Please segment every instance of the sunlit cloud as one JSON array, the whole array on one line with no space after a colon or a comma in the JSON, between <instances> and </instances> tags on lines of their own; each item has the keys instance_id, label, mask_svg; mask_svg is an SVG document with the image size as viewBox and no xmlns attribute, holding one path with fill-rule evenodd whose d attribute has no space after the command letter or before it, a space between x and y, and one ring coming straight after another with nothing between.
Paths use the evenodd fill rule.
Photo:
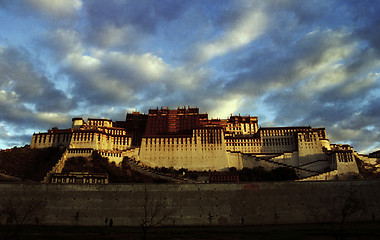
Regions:
<instances>
[{"instance_id":1,"label":"sunlit cloud","mask_svg":"<svg viewBox=\"0 0 380 240\"><path fill-rule=\"evenodd\" d=\"M67 114L58 113L44 112L40 112L36 114L37 119L40 121L50 124L64 125L70 123L71 119Z\"/></svg>"},{"instance_id":2,"label":"sunlit cloud","mask_svg":"<svg viewBox=\"0 0 380 240\"><path fill-rule=\"evenodd\" d=\"M278 126L308 125L325 127L332 142L351 143L357 151L368 152L379 147L380 111L380 56L379 31L374 31L380 25L380 5L375 1L359 1L354 4L350 1L306 1L301 4L297 1L220 1L216 4L203 1L151 0L129 1L110 0L106 2L71 0L63 1L29 0L20 1L2 0L0 4L0 19L5 29L0 39L0 121L6 129L0 128L0 141L22 144L28 143L26 135L34 131L42 131L54 126L70 127L70 117L101 117L124 120L127 111L138 110L143 112L156 107L198 106L201 112L208 112L210 117L225 118L232 114L245 114L260 116L259 124ZM18 134L15 126L20 126L24 134Z\"/></svg>"},{"instance_id":3,"label":"sunlit cloud","mask_svg":"<svg viewBox=\"0 0 380 240\"><path fill-rule=\"evenodd\" d=\"M26 0L27 4L28 3L34 8L38 11L50 17L60 19L73 16L74 15L78 13L82 7L83 4L81 0L62 0L58 1L44 0Z\"/></svg>"},{"instance_id":4,"label":"sunlit cloud","mask_svg":"<svg viewBox=\"0 0 380 240\"><path fill-rule=\"evenodd\" d=\"M235 50L245 46L255 40L259 36L261 35L265 28L267 16L259 10L251 10L243 14L230 29L227 29L225 33L220 37L208 42L202 43L197 46L197 50L195 58L195 62L204 62L212 59L216 57L221 56Z\"/></svg>"}]
</instances>

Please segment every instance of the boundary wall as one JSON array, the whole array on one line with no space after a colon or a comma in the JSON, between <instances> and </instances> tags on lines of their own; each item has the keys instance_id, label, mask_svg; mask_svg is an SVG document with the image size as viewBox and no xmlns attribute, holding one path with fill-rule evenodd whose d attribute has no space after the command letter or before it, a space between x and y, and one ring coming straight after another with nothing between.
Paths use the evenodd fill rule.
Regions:
<instances>
[{"instance_id":1,"label":"boundary wall","mask_svg":"<svg viewBox=\"0 0 380 240\"><path fill-rule=\"evenodd\" d=\"M114 226L139 226L147 208L151 209L159 203L162 207L158 214L171 213L164 225L183 226L245 225L262 224L284 224L340 221L343 209L355 203L359 203L351 213L347 215L346 221L372 221L380 219L380 208L378 202L380 195L380 180L364 181L359 181L303 182L270 182L239 184L111 184L107 185L53 184L12 184L8 183L0 184L0 206L2 211L11 203L20 209L24 209L34 201L44 201L44 207L39 210L35 216L37 224L52 225L84 225L103 226L112 219Z\"/></svg>"}]
</instances>

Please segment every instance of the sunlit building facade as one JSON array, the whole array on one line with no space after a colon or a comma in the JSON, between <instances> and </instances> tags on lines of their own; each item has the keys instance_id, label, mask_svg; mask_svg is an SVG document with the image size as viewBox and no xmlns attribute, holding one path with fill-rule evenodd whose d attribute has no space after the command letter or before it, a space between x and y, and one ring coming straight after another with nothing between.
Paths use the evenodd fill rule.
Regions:
<instances>
[{"instance_id":1,"label":"sunlit building facade","mask_svg":"<svg viewBox=\"0 0 380 240\"><path fill-rule=\"evenodd\" d=\"M161 108L150 109L148 114L136 112L127 114L126 121L120 121L114 122L108 119L97 119L89 118L86 123L82 118L74 118L70 129L52 129L44 133L35 133L32 138L31 148L44 148L53 146L66 148L68 156L90 156L94 150L118 164L126 157L133 159L149 167L162 167L185 168L198 171L211 170L224 171L232 167L239 169L246 167L263 167L267 169L282 167L294 168L300 177L318 176L327 172L339 170L339 173L357 173L358 169L355 159L363 157L350 148L345 150L342 146L330 144L324 128L313 128L309 126L275 127L259 127L257 116L231 116L227 119L209 119L207 113L200 113L198 107L178 107L177 109Z\"/></svg>"}]
</instances>

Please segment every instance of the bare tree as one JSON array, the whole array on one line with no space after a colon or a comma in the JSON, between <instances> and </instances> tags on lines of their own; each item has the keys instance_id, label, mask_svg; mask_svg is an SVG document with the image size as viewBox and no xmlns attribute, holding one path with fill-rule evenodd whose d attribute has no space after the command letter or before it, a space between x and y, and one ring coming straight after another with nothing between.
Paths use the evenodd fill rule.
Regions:
<instances>
[{"instance_id":1,"label":"bare tree","mask_svg":"<svg viewBox=\"0 0 380 240\"><path fill-rule=\"evenodd\" d=\"M366 211L365 204L363 200L360 197L359 193L351 188L343 194L339 195L335 194L332 190L319 197L318 201L314 201L310 203L308 207L310 215L314 218L313 220L317 222L321 222L328 223L333 234L336 239L342 239L344 230L345 223L356 214L358 214Z\"/></svg>"},{"instance_id":2,"label":"bare tree","mask_svg":"<svg viewBox=\"0 0 380 240\"><path fill-rule=\"evenodd\" d=\"M1 218L0 223L8 226L9 230L3 237L6 239L10 239L16 237L16 236L24 225L29 225L38 224L44 216L42 212L46 205L46 201L42 200L35 199L29 200L22 200L19 199L15 200L10 200L6 202L1 205Z\"/></svg>"},{"instance_id":3,"label":"bare tree","mask_svg":"<svg viewBox=\"0 0 380 240\"><path fill-rule=\"evenodd\" d=\"M143 233L143 239L145 240L146 239L146 235L149 229L162 225L164 222L170 220L172 217L174 213L175 215L176 210L172 208L170 209L166 208L167 206L167 202L163 199L161 198L157 199L156 196L155 197L153 193L148 193L146 189L144 191L144 207L143 205L144 214L143 218L141 220L141 225Z\"/></svg>"}]
</instances>

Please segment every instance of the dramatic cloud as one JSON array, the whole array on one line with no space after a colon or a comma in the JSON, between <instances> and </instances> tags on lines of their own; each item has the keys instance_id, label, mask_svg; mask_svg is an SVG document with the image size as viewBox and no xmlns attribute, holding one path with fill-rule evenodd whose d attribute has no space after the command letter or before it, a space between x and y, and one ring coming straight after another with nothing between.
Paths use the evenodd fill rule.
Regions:
<instances>
[{"instance_id":1,"label":"dramatic cloud","mask_svg":"<svg viewBox=\"0 0 380 240\"><path fill-rule=\"evenodd\" d=\"M0 3L0 7L7 10L13 14L18 17L24 18L25 21L30 21L32 17L41 17L45 20L52 21L58 25L63 23L64 24L68 23L77 16L80 12L83 4L81 0L62 0L58 1L42 0L2 0Z\"/></svg>"},{"instance_id":2,"label":"dramatic cloud","mask_svg":"<svg viewBox=\"0 0 380 240\"><path fill-rule=\"evenodd\" d=\"M19 104L28 104L38 111L43 111L66 112L75 106L63 91L56 89L53 82L52 82L31 63L32 59L30 59L27 52L21 52L13 48L0 48L0 86L2 90L2 94L8 95L5 97L21 103Z\"/></svg>"},{"instance_id":3,"label":"dramatic cloud","mask_svg":"<svg viewBox=\"0 0 380 240\"><path fill-rule=\"evenodd\" d=\"M236 21L222 36L215 39L209 42L198 44L195 59L196 62L201 62L201 63L235 50L245 46L250 43L262 33L265 28L266 22L266 17L264 13L255 9L251 9L243 13Z\"/></svg>"},{"instance_id":4,"label":"dramatic cloud","mask_svg":"<svg viewBox=\"0 0 380 240\"><path fill-rule=\"evenodd\" d=\"M86 1L84 7L88 16L89 27L86 31L86 36L88 41L96 46L105 48L116 47L121 47L130 49L132 44L135 48L140 45L134 41L143 41L143 38L156 32L158 25L176 19L186 7L188 3L185 1L176 0L162 1L152 1L148 0L136 1L125 1L111 0L106 3L99 1Z\"/></svg>"},{"instance_id":5,"label":"dramatic cloud","mask_svg":"<svg viewBox=\"0 0 380 240\"><path fill-rule=\"evenodd\" d=\"M26 136L34 131L42 131L54 126L70 127L70 117L102 117L123 120L127 111L136 110L145 112L152 107L198 106L202 112L208 112L211 117L225 118L232 114L258 115L261 126L283 126L306 125L326 127L328 135L332 142L352 144L357 151L366 153L380 149L380 100L380 32L376 31L380 23L380 5L375 1L310 0L268 1L179 1L82 1L78 0L58 1L36 0L13 1L3 0L0 4L0 19L4 29L0 38L0 149L28 143Z\"/></svg>"},{"instance_id":6,"label":"dramatic cloud","mask_svg":"<svg viewBox=\"0 0 380 240\"><path fill-rule=\"evenodd\" d=\"M47 15L47 16L56 18L60 19L73 16L73 15L77 14L80 10L82 6L82 1L80 0L62 0L58 1L42 0L26 0L27 4L28 3L35 9L43 14Z\"/></svg>"},{"instance_id":7,"label":"dramatic cloud","mask_svg":"<svg viewBox=\"0 0 380 240\"><path fill-rule=\"evenodd\" d=\"M11 146L28 143L33 132L30 128L39 131L56 126L65 126L70 119L66 113L76 105L68 98L64 92L55 88L54 84L41 73L31 62L32 60L26 51L22 52L13 48L6 48L2 47L0 51L0 103L1 143L2 146Z\"/></svg>"}]
</instances>

